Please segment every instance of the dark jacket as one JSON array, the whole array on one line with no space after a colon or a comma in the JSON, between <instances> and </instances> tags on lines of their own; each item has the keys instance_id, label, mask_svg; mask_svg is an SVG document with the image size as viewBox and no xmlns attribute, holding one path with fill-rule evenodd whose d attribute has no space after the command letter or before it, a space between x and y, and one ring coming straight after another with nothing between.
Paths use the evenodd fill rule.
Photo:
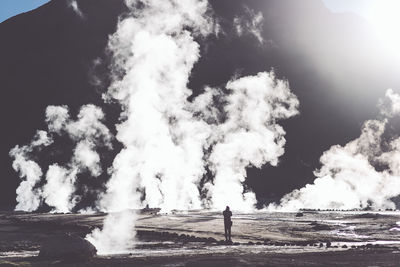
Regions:
<instances>
[{"instance_id":1,"label":"dark jacket","mask_svg":"<svg viewBox=\"0 0 400 267\"><path fill-rule=\"evenodd\" d=\"M224 219L224 223L225 225L230 227L231 225L232 227L231 215L232 217L232 212L229 210L224 210L223 213Z\"/></svg>"}]
</instances>

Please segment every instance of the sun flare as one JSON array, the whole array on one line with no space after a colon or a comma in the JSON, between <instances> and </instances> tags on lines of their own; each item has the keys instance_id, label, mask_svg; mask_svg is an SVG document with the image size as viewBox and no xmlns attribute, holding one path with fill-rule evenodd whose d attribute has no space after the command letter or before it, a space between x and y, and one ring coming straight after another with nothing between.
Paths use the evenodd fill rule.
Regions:
<instances>
[{"instance_id":1,"label":"sun flare","mask_svg":"<svg viewBox=\"0 0 400 267\"><path fill-rule=\"evenodd\" d=\"M369 7L368 18L372 24L376 31L379 37L388 49L395 50L397 55L400 55L400 52L398 52L400 45L400 0L380 0L378 1L373 1Z\"/></svg>"}]
</instances>

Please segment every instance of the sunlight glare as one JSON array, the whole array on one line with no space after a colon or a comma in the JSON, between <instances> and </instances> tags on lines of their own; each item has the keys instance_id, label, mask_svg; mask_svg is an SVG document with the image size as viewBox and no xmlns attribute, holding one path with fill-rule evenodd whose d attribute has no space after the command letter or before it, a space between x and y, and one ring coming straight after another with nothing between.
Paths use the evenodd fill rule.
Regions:
<instances>
[{"instance_id":1,"label":"sunlight glare","mask_svg":"<svg viewBox=\"0 0 400 267\"><path fill-rule=\"evenodd\" d=\"M399 52L400 42L400 0L379 0L372 2L369 8L368 17L370 21L375 29L379 37L387 49L393 50L390 52L395 52L396 55L400 56L400 50Z\"/></svg>"}]
</instances>

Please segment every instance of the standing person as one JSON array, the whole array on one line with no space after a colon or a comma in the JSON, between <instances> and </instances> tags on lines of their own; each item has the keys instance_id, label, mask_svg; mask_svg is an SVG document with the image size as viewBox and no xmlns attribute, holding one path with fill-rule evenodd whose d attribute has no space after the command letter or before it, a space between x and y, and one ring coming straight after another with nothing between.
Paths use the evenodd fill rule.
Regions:
<instances>
[{"instance_id":1,"label":"standing person","mask_svg":"<svg viewBox=\"0 0 400 267\"><path fill-rule=\"evenodd\" d=\"M226 209L223 211L224 221L225 235L226 241L231 241L231 235L232 219L231 221L232 212L230 210L229 206L226 206Z\"/></svg>"}]
</instances>

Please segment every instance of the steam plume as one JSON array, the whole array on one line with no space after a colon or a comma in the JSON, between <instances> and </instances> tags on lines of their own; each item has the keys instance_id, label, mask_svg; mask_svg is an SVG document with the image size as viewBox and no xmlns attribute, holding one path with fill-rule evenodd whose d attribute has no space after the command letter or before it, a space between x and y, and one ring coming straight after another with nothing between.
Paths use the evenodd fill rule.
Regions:
<instances>
[{"instance_id":1,"label":"steam plume","mask_svg":"<svg viewBox=\"0 0 400 267\"><path fill-rule=\"evenodd\" d=\"M270 209L296 210L300 208L343 209L350 209L367 208L380 209L395 208L395 204L392 199L400 194L400 170L399 166L400 152L400 138L398 134L388 139L385 133L392 118L400 114L400 96L389 89L384 99L380 101L381 113L384 117L380 120L369 120L364 123L360 137L343 146L335 145L323 154L321 158L322 167L315 172L316 180L312 183L283 197L279 206L270 205Z\"/></svg>"},{"instance_id":2,"label":"steam plume","mask_svg":"<svg viewBox=\"0 0 400 267\"><path fill-rule=\"evenodd\" d=\"M115 34L110 39L110 49L114 55L114 68L125 73L122 79L115 79L106 97L118 100L124 108L123 121L118 127L117 139L125 146L116 157L113 164L111 178L107 185L107 191L101 202L101 207L108 211L120 211L141 207L147 204L152 207L160 207L164 210L200 208L201 204L196 184L204 172L202 160L202 143L208 135L208 128L204 126L204 122L195 119L190 112L186 110L187 100L191 93L186 86L193 64L199 59L199 46L192 35L205 36L213 29L206 15L208 8L207 1L197 1L193 0L179 1L175 0L161 1L152 0L140 1L129 0L125 2L131 11L131 16L121 21ZM96 245L100 253L125 250L127 245L132 243L134 232L131 226L134 221L134 215L130 212L120 212L116 221L115 214L110 214L105 221L102 231L95 231L88 239ZM128 230L122 235L111 234L116 227ZM141 204L139 189L143 192L145 199Z\"/></svg>"},{"instance_id":3,"label":"steam plume","mask_svg":"<svg viewBox=\"0 0 400 267\"><path fill-rule=\"evenodd\" d=\"M125 146L115 158L111 172L111 178L107 185L107 191L100 202L101 208L109 212L119 212L117 221L114 213L108 216L102 230L97 230L87 238L99 248L100 254L126 250L126 244L131 244L134 237L133 227L134 215L123 210L140 208L145 206L158 207L167 212L173 209L197 209L203 207L219 209L229 203L239 210L253 210L256 202L254 193L244 192L243 185L246 175L246 167L251 165L259 167L268 162L276 166L279 156L283 154L284 131L275 121L297 115L298 99L290 92L286 82L276 80L273 73L263 73L230 81L227 85L228 95L224 95L220 89L207 88L204 94L199 96L191 103L187 100L191 93L187 85L193 65L199 58L199 45L194 38L208 35L215 28L208 14L207 1L157 1L126 1L132 16L120 21L117 32L110 38L110 48L114 56L114 81L104 98L119 101L123 107L122 122L117 128L117 139ZM201 189L200 185L207 165L216 176ZM132 229L123 235L110 234L114 228ZM224 105L218 107L215 98L219 98ZM204 199L200 197L201 190L208 196ZM124 73L121 79L118 73Z\"/></svg>"},{"instance_id":4,"label":"steam plume","mask_svg":"<svg viewBox=\"0 0 400 267\"><path fill-rule=\"evenodd\" d=\"M105 146L111 149L111 135L107 127L101 121L105 118L101 109L93 105L86 105L81 108L76 121L72 120L70 117L68 108L64 106L49 106L46 110L46 120L49 131L39 131L33 140L30 145L24 146L21 148L17 146L11 150L10 154L14 159L13 166L15 170L19 172L21 177L26 177L26 181L22 182L17 190L17 209L28 211L33 211L37 209L42 201L52 207L54 212L69 212L75 207L78 197L74 195L76 178L78 174L87 170L94 177L99 176L102 171L99 156L95 149L99 146ZM76 145L73 151L73 155L69 163L65 165L56 163L49 166L45 176L46 181L42 188L34 188L42 179L42 170L38 163L32 159L33 152L53 143L53 136L61 136L66 134Z\"/></svg>"},{"instance_id":5,"label":"steam plume","mask_svg":"<svg viewBox=\"0 0 400 267\"><path fill-rule=\"evenodd\" d=\"M13 148L10 152L10 156L14 158L13 165L14 170L19 173L19 175L23 180L20 184L16 191L17 195L17 203L16 210L33 211L37 209L40 205L41 197L40 199L41 190L35 187L38 182L40 182L43 173L41 168L35 161L31 160L29 154L33 152L33 150L42 146L46 146L50 145L53 141L48 135L45 131L38 131L30 144L22 147L17 146Z\"/></svg>"},{"instance_id":6,"label":"steam plume","mask_svg":"<svg viewBox=\"0 0 400 267\"><path fill-rule=\"evenodd\" d=\"M285 132L278 122L298 114L298 100L290 91L288 82L276 79L274 72L261 72L253 76L235 77L222 88L206 87L204 93L189 101L192 92L187 86L192 69L200 56L199 40L206 40L207 36L218 31L207 2L203 0L126 0L130 13L120 20L116 33L110 37L109 46L112 56L112 83L104 97L105 102L115 101L123 107L115 138L124 146L109 168L110 178L106 185L106 191L99 198L98 209L108 212L102 228L95 230L86 238L96 246L100 254L124 252L130 249L134 243L135 209L147 206L161 208L162 212L168 212L174 209L186 210L203 208L218 209L230 205L236 210L249 211L254 209L256 202L255 195L245 188L246 168L251 166L260 168L265 164L277 165L279 157L284 153ZM49 106L45 112L50 135L67 135L75 144L72 157L67 164L57 163L50 165L46 174L46 182L41 191L34 192L56 211L63 212L72 211L80 197L74 194L79 172L88 171L94 178L102 172L99 155L96 151L97 146L105 146L111 149L111 135L102 122L104 115L100 108L90 105L82 106L76 122L71 119L66 106ZM262 16L251 13L251 23L246 26L250 30L261 25Z\"/></svg>"},{"instance_id":7,"label":"steam plume","mask_svg":"<svg viewBox=\"0 0 400 267\"><path fill-rule=\"evenodd\" d=\"M104 115L101 109L93 105L86 105L81 107L76 122L70 119L67 107L61 107L49 106L46 110L46 119L50 132L60 135L66 133L76 144L71 161L64 167L54 164L50 166L46 176L47 182L44 187L43 194L46 203L50 206L54 207L54 211L61 212L69 212L76 204L78 198L72 194L75 192L75 184L78 174L86 170L90 172L93 177L99 176L102 171L100 163L100 158L95 149L99 145L111 148L111 136L107 127L100 121L104 119Z\"/></svg>"},{"instance_id":8,"label":"steam plume","mask_svg":"<svg viewBox=\"0 0 400 267\"><path fill-rule=\"evenodd\" d=\"M246 34L250 34L254 36L259 42L260 44L264 44L264 39L262 35L263 20L264 20L263 14L260 12L256 13L251 9L246 6L244 8L245 12L244 16L240 17L241 16L237 16L234 18L233 25L236 32L236 33L239 37Z\"/></svg>"},{"instance_id":9,"label":"steam plume","mask_svg":"<svg viewBox=\"0 0 400 267\"><path fill-rule=\"evenodd\" d=\"M290 92L287 82L276 80L273 72L268 73L264 72L254 76L249 76L230 81L226 86L231 92L226 98L227 104L224 108L226 118L225 122L217 126L213 133L217 134L213 138L215 143L209 158L215 177L214 182L206 184L210 201L211 207L221 209L228 203L234 207L248 211L253 210L256 202L254 192L245 192L242 185L246 177L246 167L251 166L261 168L264 164L269 163L274 166L278 164L278 159L284 152L285 132L281 126L276 123L279 119L285 119L297 115L299 103L295 95Z\"/></svg>"},{"instance_id":10,"label":"steam plume","mask_svg":"<svg viewBox=\"0 0 400 267\"><path fill-rule=\"evenodd\" d=\"M80 8L79 9L78 2L75 0L69 0L68 5L80 18L84 18L85 17L83 13Z\"/></svg>"}]
</instances>

